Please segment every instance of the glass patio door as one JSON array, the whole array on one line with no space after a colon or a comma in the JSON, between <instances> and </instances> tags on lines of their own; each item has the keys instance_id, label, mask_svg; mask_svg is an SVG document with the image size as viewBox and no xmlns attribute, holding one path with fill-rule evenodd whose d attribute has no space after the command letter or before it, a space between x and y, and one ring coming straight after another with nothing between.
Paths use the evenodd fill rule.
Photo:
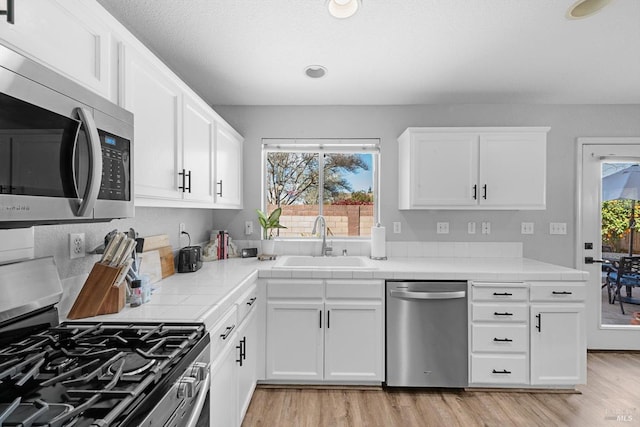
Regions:
<instances>
[{"instance_id":1,"label":"glass patio door","mask_svg":"<svg viewBox=\"0 0 640 427\"><path fill-rule=\"evenodd\" d=\"M634 202L634 197L611 192L612 176L629 170L633 165L640 164L640 138L579 138L579 194L577 268L590 272L587 295L587 333L588 349L640 349L640 327L634 319L636 315L640 315L640 287L630 289L631 297L637 298L637 302L626 298L626 287L622 289L624 315L617 299L614 303L610 303L606 280L612 262L629 254L631 234L629 228L633 204L637 204L636 213L640 212L640 201ZM640 256L640 245L636 239L633 251L634 255Z\"/></svg>"}]
</instances>

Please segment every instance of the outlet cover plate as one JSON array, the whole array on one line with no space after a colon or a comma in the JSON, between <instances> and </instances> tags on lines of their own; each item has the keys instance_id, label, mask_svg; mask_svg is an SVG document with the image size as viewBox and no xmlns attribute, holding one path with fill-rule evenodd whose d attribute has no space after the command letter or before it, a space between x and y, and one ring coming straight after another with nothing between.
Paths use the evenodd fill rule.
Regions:
<instances>
[{"instance_id":1,"label":"outlet cover plate","mask_svg":"<svg viewBox=\"0 0 640 427\"><path fill-rule=\"evenodd\" d=\"M534 234L534 223L530 222L522 222L521 225L521 234Z\"/></svg>"}]
</instances>

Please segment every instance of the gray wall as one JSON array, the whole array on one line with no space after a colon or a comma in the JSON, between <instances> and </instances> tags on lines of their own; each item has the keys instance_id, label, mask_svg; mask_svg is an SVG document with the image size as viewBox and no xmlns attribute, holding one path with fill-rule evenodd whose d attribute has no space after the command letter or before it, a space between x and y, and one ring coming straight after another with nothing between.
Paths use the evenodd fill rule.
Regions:
<instances>
[{"instance_id":1,"label":"gray wall","mask_svg":"<svg viewBox=\"0 0 640 427\"><path fill-rule=\"evenodd\" d=\"M159 234L168 234L174 251L189 244L187 236L179 237L179 223L185 223L185 230L189 233L194 244L208 241L213 219L210 210L204 209L143 208L135 208L135 218L130 219L116 220L106 223L50 225L35 227L35 257L54 256L60 278L63 279L89 273L94 263L100 260L100 255L87 255L86 257L70 260L69 253L69 233L85 233L87 251L92 250L103 242L104 236L110 231L114 229L125 232L132 226L141 237Z\"/></svg>"},{"instance_id":2,"label":"gray wall","mask_svg":"<svg viewBox=\"0 0 640 427\"><path fill-rule=\"evenodd\" d=\"M261 138L285 138L306 137L329 138L364 137L381 138L381 221L387 228L387 241L523 241L526 257L573 267L574 262L575 242L576 138L588 136L640 136L640 105L424 105L420 106L359 106L267 107L217 106L213 108L245 137L244 156L244 211L214 212L214 225L218 228L227 228L235 239L244 238L244 221L253 220L255 231L252 238L259 238L255 212L261 202ZM398 211L397 206L397 137L409 126L551 126L548 136L547 207L546 211ZM492 226L491 235L481 235L478 223L476 235L467 234L468 221L490 221ZM549 222L567 222L568 234L564 236L551 236L548 232ZM439 221L450 221L450 235L440 235L435 233L435 224ZM535 223L535 235L520 235L520 225L523 221ZM395 220L402 222L402 234L391 234L392 224Z\"/></svg>"}]
</instances>

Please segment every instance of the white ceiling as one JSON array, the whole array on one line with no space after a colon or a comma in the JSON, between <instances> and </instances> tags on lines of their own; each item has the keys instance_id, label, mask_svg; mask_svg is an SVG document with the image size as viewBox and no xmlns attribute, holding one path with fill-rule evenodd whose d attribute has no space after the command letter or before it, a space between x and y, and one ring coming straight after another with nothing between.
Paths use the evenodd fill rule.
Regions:
<instances>
[{"instance_id":1,"label":"white ceiling","mask_svg":"<svg viewBox=\"0 0 640 427\"><path fill-rule=\"evenodd\" d=\"M640 104L640 0L614 0L599 13L581 20L567 20L564 13L575 0L363 0L363 7L353 18L338 20L329 16L323 0L97 0L206 100L213 105L386 105L463 103ZM325 78L316 81L305 76L303 68L314 63L325 66L329 71Z\"/></svg>"}]
</instances>

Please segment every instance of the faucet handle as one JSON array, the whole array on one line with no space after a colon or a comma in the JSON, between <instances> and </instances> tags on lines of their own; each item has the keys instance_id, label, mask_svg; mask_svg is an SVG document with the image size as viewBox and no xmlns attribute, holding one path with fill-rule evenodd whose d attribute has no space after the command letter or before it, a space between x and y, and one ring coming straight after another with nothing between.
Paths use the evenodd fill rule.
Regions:
<instances>
[{"instance_id":1,"label":"faucet handle","mask_svg":"<svg viewBox=\"0 0 640 427\"><path fill-rule=\"evenodd\" d=\"M347 256L347 249L343 249L342 254L343 256Z\"/></svg>"}]
</instances>

